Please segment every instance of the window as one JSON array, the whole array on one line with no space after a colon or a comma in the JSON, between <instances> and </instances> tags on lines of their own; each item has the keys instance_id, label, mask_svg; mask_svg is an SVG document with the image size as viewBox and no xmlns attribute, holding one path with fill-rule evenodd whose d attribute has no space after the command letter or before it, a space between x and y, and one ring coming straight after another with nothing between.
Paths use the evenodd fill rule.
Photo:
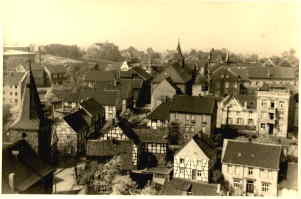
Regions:
<instances>
[{"instance_id":1,"label":"window","mask_svg":"<svg viewBox=\"0 0 301 199\"><path fill-rule=\"evenodd\" d=\"M182 167L180 167L180 174L183 174L184 172L184 168Z\"/></svg>"},{"instance_id":2,"label":"window","mask_svg":"<svg viewBox=\"0 0 301 199\"><path fill-rule=\"evenodd\" d=\"M200 177L202 176L202 171L201 170L197 170L197 176Z\"/></svg>"},{"instance_id":3,"label":"window","mask_svg":"<svg viewBox=\"0 0 301 199\"><path fill-rule=\"evenodd\" d=\"M253 175L253 168L249 167L248 170L248 175Z\"/></svg>"},{"instance_id":4,"label":"window","mask_svg":"<svg viewBox=\"0 0 301 199\"><path fill-rule=\"evenodd\" d=\"M253 123L253 119L248 119L248 125L255 125Z\"/></svg>"},{"instance_id":5,"label":"window","mask_svg":"<svg viewBox=\"0 0 301 199\"><path fill-rule=\"evenodd\" d=\"M233 124L233 120L230 116L228 119L228 123L231 124Z\"/></svg>"},{"instance_id":6,"label":"window","mask_svg":"<svg viewBox=\"0 0 301 199\"><path fill-rule=\"evenodd\" d=\"M232 165L228 165L227 167L228 173L231 173L232 171Z\"/></svg>"},{"instance_id":7,"label":"window","mask_svg":"<svg viewBox=\"0 0 301 199\"><path fill-rule=\"evenodd\" d=\"M237 118L237 124L239 125L243 125L243 118Z\"/></svg>"},{"instance_id":8,"label":"window","mask_svg":"<svg viewBox=\"0 0 301 199\"><path fill-rule=\"evenodd\" d=\"M237 189L241 188L241 179L235 178L233 180L233 185L235 189Z\"/></svg>"},{"instance_id":9,"label":"window","mask_svg":"<svg viewBox=\"0 0 301 199\"><path fill-rule=\"evenodd\" d=\"M184 163L184 159L182 158L180 158L180 164L183 164Z\"/></svg>"},{"instance_id":10,"label":"window","mask_svg":"<svg viewBox=\"0 0 301 199\"><path fill-rule=\"evenodd\" d=\"M274 108L275 106L275 102L272 101L270 105L271 105L271 108Z\"/></svg>"},{"instance_id":11,"label":"window","mask_svg":"<svg viewBox=\"0 0 301 199\"><path fill-rule=\"evenodd\" d=\"M191 115L191 123L195 123L195 116L193 115Z\"/></svg>"},{"instance_id":12,"label":"window","mask_svg":"<svg viewBox=\"0 0 301 199\"><path fill-rule=\"evenodd\" d=\"M19 102L17 101L19 100L15 99L15 103Z\"/></svg>"},{"instance_id":13,"label":"window","mask_svg":"<svg viewBox=\"0 0 301 199\"><path fill-rule=\"evenodd\" d=\"M282 108L284 107L284 101L279 101L279 107Z\"/></svg>"},{"instance_id":14,"label":"window","mask_svg":"<svg viewBox=\"0 0 301 199\"><path fill-rule=\"evenodd\" d=\"M265 170L264 169L260 169L260 177L263 177L265 173L264 172Z\"/></svg>"},{"instance_id":15,"label":"window","mask_svg":"<svg viewBox=\"0 0 301 199\"><path fill-rule=\"evenodd\" d=\"M267 101L266 100L262 100L261 106L264 108L268 107L267 106Z\"/></svg>"},{"instance_id":16,"label":"window","mask_svg":"<svg viewBox=\"0 0 301 199\"><path fill-rule=\"evenodd\" d=\"M272 121L274 118L274 113L269 113L269 116Z\"/></svg>"},{"instance_id":17,"label":"window","mask_svg":"<svg viewBox=\"0 0 301 199\"><path fill-rule=\"evenodd\" d=\"M225 82L225 88L229 88L229 82Z\"/></svg>"},{"instance_id":18,"label":"window","mask_svg":"<svg viewBox=\"0 0 301 199\"><path fill-rule=\"evenodd\" d=\"M269 185L271 184L263 182L262 185L262 191L264 192L268 192L269 190Z\"/></svg>"},{"instance_id":19,"label":"window","mask_svg":"<svg viewBox=\"0 0 301 199\"><path fill-rule=\"evenodd\" d=\"M186 117L186 121L189 121L190 119L190 115L187 114Z\"/></svg>"},{"instance_id":20,"label":"window","mask_svg":"<svg viewBox=\"0 0 301 199\"><path fill-rule=\"evenodd\" d=\"M263 123L261 123L261 128L265 128L265 124Z\"/></svg>"},{"instance_id":21,"label":"window","mask_svg":"<svg viewBox=\"0 0 301 199\"><path fill-rule=\"evenodd\" d=\"M19 93L15 92L15 96L19 95L17 94Z\"/></svg>"},{"instance_id":22,"label":"window","mask_svg":"<svg viewBox=\"0 0 301 199\"><path fill-rule=\"evenodd\" d=\"M197 160L197 164L199 167L202 163L202 161L201 160Z\"/></svg>"}]
</instances>

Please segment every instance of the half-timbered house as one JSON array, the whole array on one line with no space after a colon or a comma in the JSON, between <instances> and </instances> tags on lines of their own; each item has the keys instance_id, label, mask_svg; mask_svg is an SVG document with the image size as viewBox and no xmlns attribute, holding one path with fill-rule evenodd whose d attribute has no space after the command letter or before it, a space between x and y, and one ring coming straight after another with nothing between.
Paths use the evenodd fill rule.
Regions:
<instances>
[{"instance_id":1,"label":"half-timbered house","mask_svg":"<svg viewBox=\"0 0 301 199\"><path fill-rule=\"evenodd\" d=\"M174 159L174 178L180 178L189 180L194 181L199 181L208 183L210 180L210 174L212 169L216 162L216 152L211 145L209 145L206 141L199 137L196 136L189 141L182 149L175 154Z\"/></svg>"}]
</instances>

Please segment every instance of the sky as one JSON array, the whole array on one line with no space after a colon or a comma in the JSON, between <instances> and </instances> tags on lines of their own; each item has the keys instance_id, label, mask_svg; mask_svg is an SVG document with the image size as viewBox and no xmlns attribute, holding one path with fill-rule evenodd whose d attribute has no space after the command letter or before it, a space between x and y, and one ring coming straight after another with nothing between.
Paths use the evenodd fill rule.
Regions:
<instances>
[{"instance_id":1,"label":"sky","mask_svg":"<svg viewBox=\"0 0 301 199\"><path fill-rule=\"evenodd\" d=\"M115 43L121 50L130 46L143 50L149 47L161 52L170 49L175 49L179 38L180 39L183 51L188 51L192 49L208 50L212 48L226 48L233 52L246 53L255 53L266 56L277 55L293 47L299 53L300 42L297 37L299 31L297 18L299 5L295 0L279 1L259 1L255 2L247 1L223 1L193 0L155 0L149 1L133 0L15 0L0 1L0 21L4 29L4 43L9 44L28 44L32 43L39 44L48 44L52 43L73 44L86 47L94 43L107 41Z\"/></svg>"}]
</instances>

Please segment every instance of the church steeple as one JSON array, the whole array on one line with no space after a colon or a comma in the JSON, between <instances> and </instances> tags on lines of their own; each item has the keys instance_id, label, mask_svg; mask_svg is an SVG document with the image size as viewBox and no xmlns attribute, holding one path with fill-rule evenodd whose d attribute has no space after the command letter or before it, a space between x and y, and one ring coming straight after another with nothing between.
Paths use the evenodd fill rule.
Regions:
<instances>
[{"instance_id":1,"label":"church steeple","mask_svg":"<svg viewBox=\"0 0 301 199\"><path fill-rule=\"evenodd\" d=\"M178 39L177 51L178 55L177 54L178 60L178 61L181 67L184 67L185 65L185 59L182 53L182 51L180 43L180 39Z\"/></svg>"},{"instance_id":2,"label":"church steeple","mask_svg":"<svg viewBox=\"0 0 301 199\"><path fill-rule=\"evenodd\" d=\"M29 72L27 72L25 82L24 88L20 113L19 117L12 127L14 128L23 129L32 128L34 129L39 128L39 124L41 120L44 120L44 116L40 100L31 68L31 61L29 61Z\"/></svg>"}]
</instances>

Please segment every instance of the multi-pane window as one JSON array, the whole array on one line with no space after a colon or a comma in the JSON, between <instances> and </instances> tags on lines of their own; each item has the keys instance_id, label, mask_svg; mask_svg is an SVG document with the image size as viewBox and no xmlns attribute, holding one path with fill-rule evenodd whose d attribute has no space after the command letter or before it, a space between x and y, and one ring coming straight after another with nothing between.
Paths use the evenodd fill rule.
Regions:
<instances>
[{"instance_id":1,"label":"multi-pane window","mask_svg":"<svg viewBox=\"0 0 301 199\"><path fill-rule=\"evenodd\" d=\"M248 175L253 175L253 169L254 168L250 167L248 169Z\"/></svg>"},{"instance_id":2,"label":"multi-pane window","mask_svg":"<svg viewBox=\"0 0 301 199\"><path fill-rule=\"evenodd\" d=\"M241 188L241 179L235 178L233 180L233 185L235 189L237 189Z\"/></svg>"},{"instance_id":3,"label":"multi-pane window","mask_svg":"<svg viewBox=\"0 0 301 199\"><path fill-rule=\"evenodd\" d=\"M263 123L261 123L261 128L265 128L265 124Z\"/></svg>"},{"instance_id":4,"label":"multi-pane window","mask_svg":"<svg viewBox=\"0 0 301 199\"><path fill-rule=\"evenodd\" d=\"M200 177L202 176L202 170L197 170L197 176Z\"/></svg>"},{"instance_id":5,"label":"multi-pane window","mask_svg":"<svg viewBox=\"0 0 301 199\"><path fill-rule=\"evenodd\" d=\"M268 183L262 182L262 191L264 192L268 192L269 190L270 184Z\"/></svg>"},{"instance_id":6,"label":"multi-pane window","mask_svg":"<svg viewBox=\"0 0 301 199\"><path fill-rule=\"evenodd\" d=\"M145 152L158 153L166 153L166 145L164 144L157 144L151 143L153 144L148 143L150 144L146 144L148 145L144 148Z\"/></svg>"}]
</instances>

